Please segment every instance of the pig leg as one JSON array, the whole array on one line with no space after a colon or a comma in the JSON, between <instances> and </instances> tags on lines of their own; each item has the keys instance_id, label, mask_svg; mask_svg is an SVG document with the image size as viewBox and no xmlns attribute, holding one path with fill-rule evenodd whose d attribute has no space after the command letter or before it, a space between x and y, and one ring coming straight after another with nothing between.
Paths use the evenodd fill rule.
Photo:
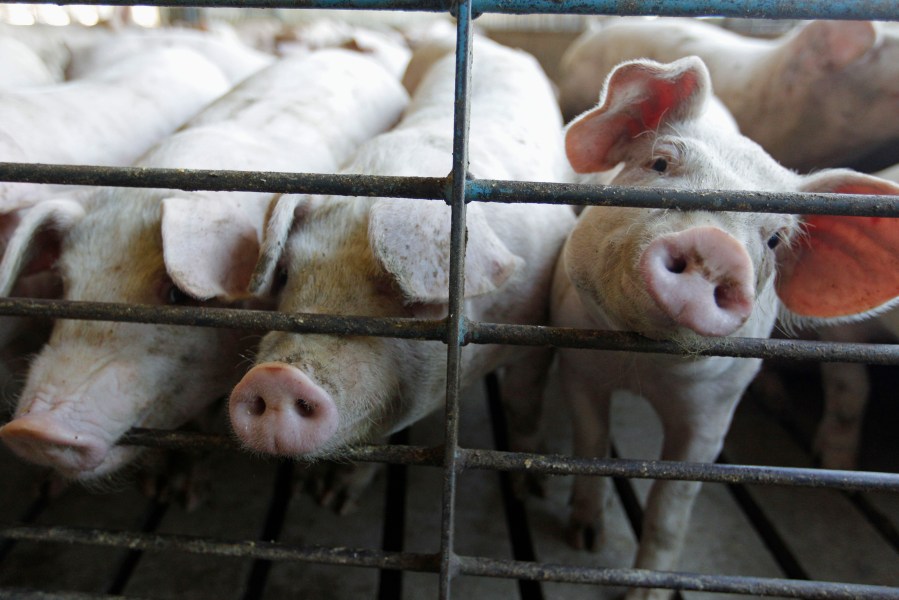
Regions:
<instances>
[{"instance_id":1,"label":"pig leg","mask_svg":"<svg viewBox=\"0 0 899 600\"><path fill-rule=\"evenodd\" d=\"M546 449L540 430L543 400L543 391L546 385L547 376L554 352L548 348L531 348L521 358L504 369L501 390L501 401L506 414L510 450L514 452L545 453ZM523 500L529 492L541 497L544 493L542 480L538 475L529 473L514 473L512 479L516 497Z\"/></svg>"},{"instance_id":2,"label":"pig leg","mask_svg":"<svg viewBox=\"0 0 899 600\"><path fill-rule=\"evenodd\" d=\"M867 368L864 364L848 363L822 364L821 371L824 405L824 412L814 438L814 450L819 454L822 466L831 469L855 469L857 465L857 457L862 421L870 391L870 385ZM855 324L824 328L820 333L821 340L840 342L861 342L870 341Z\"/></svg>"},{"instance_id":3,"label":"pig leg","mask_svg":"<svg viewBox=\"0 0 899 600\"><path fill-rule=\"evenodd\" d=\"M829 469L856 469L857 459L862 420L870 390L867 368L865 364L845 363L836 363L822 366L821 371L824 401L824 413L815 435L814 449L820 456L822 466Z\"/></svg>"},{"instance_id":4,"label":"pig leg","mask_svg":"<svg viewBox=\"0 0 899 600\"><path fill-rule=\"evenodd\" d=\"M674 569L685 538L694 501L701 487L700 481L656 480L652 486L646 504L639 548L634 568L668 571ZM729 426L733 410L739 399L738 395L727 402L718 402L710 406L708 402L691 402L683 398L666 400L669 405L680 407L672 415L660 414L663 423L664 439L661 459L668 461L699 462L712 463L719 453ZM672 590L636 588L626 594L626 600L665 600L672 597Z\"/></svg>"},{"instance_id":5,"label":"pig leg","mask_svg":"<svg viewBox=\"0 0 899 600\"><path fill-rule=\"evenodd\" d=\"M383 465L376 463L346 464L336 464L326 463L309 465L299 470L297 487L307 492L322 506L340 515L350 514L357 509L359 500L368 489L377 475L382 471Z\"/></svg>"},{"instance_id":6,"label":"pig leg","mask_svg":"<svg viewBox=\"0 0 899 600\"><path fill-rule=\"evenodd\" d=\"M607 392L598 396L593 391L566 382L565 369L560 369L563 391L570 403L572 414L574 455L587 458L604 458L608 456L610 447L609 436L611 393ZM570 502L571 510L566 538L571 546L578 549L598 550L602 544L604 531L602 517L606 503L609 497L609 478L577 475L574 479Z\"/></svg>"}]
</instances>

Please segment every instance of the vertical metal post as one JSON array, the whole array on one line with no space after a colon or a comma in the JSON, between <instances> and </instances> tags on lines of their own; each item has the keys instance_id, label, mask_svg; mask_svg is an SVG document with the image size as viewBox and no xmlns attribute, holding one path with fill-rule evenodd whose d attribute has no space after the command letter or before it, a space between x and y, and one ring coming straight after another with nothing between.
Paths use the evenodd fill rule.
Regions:
<instances>
[{"instance_id":1,"label":"vertical metal post","mask_svg":"<svg viewBox=\"0 0 899 600\"><path fill-rule=\"evenodd\" d=\"M447 381L445 415L443 511L441 529L440 573L439 599L450 600L452 580L458 571L458 564L454 549L454 528L458 446L459 396L462 370L461 353L466 327L466 318L464 314L464 258L466 235L465 184L467 176L470 103L469 96L472 40L470 35L471 13L470 0L459 0L456 9L457 29L453 158L452 170L450 279L449 284L449 311L447 323Z\"/></svg>"}]
</instances>

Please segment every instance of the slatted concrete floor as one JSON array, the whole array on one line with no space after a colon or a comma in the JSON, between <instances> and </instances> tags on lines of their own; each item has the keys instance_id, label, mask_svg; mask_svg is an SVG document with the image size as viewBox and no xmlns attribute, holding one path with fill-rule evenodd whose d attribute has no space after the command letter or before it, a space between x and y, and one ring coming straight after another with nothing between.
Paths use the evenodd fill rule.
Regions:
<instances>
[{"instance_id":1,"label":"slatted concrete floor","mask_svg":"<svg viewBox=\"0 0 899 600\"><path fill-rule=\"evenodd\" d=\"M50 499L39 496L44 473L17 460L4 449L0 453L0 513L4 521L215 537L228 541L275 538L289 544L435 552L439 549L442 471L429 467L394 467L377 477L355 512L342 517L320 507L293 485L289 464L222 452L206 457L209 477L205 503L195 510L149 498L131 483L121 482L105 491L69 487ZM792 577L899 586L899 494L855 494L800 488L706 484L698 501L680 570L768 577ZM426 573L402 573L291 562L255 563L252 559L151 552L136 553L114 548L27 542L0 545L0 597L12 589L120 594L128 597L168 599L292 598L319 599L401 598L418 600L437 597L437 576ZM628 490L643 500L649 481L625 483L611 508L605 547L596 554L573 551L562 539L570 477L549 477L546 498L529 498L524 507L503 495L499 473L472 471L460 475L455 549L461 554L575 565L629 567L636 544ZM750 395L741 406L724 451L731 463L813 466L807 447L818 407L812 392L782 414L775 414ZM899 422L895 370L875 371L879 395L868 416L862 466L889 471L899 471L899 441L892 426ZM622 590L567 584L533 584L501 579L464 577L454 581L454 598L592 599L616 597ZM658 447L658 425L648 406L636 398L619 398L615 408L615 443L620 456L652 458ZM464 447L494 447L488 403L481 387L465 394L460 442ZM567 416L557 396L547 410L552 452L569 452ZM433 445L442 438L442 419L436 415L410 429L408 444ZM792 388L814 392L815 372L801 369L785 371ZM728 595L683 593L684 600L737 597Z\"/></svg>"}]
</instances>

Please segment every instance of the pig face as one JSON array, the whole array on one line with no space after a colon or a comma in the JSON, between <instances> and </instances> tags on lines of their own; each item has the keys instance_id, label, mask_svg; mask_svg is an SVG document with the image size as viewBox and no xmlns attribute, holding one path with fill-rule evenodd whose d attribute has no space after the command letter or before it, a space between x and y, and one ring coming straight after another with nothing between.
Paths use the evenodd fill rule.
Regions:
<instances>
[{"instance_id":1,"label":"pig face","mask_svg":"<svg viewBox=\"0 0 899 600\"><path fill-rule=\"evenodd\" d=\"M439 406L445 394L446 352L444 343L360 336L302 335L272 332L263 337L255 366L232 391L229 414L236 434L248 448L270 454L318 456L334 455L351 443L370 441L413 423ZM333 198L313 208L310 203L293 209L291 196L280 199L271 217L256 282L282 280L278 306L282 312L439 319L447 313L448 244L449 208L434 202ZM497 238L476 206L471 207L466 275L466 298L491 293L506 281L521 262ZM282 276L275 276L271 250L280 260ZM281 235L270 235L280 227Z\"/></svg>"},{"instance_id":2,"label":"pig face","mask_svg":"<svg viewBox=\"0 0 899 600\"><path fill-rule=\"evenodd\" d=\"M897 277L889 272L897 257L891 249L872 257L875 274L868 284L879 290L867 301L850 289L859 284L839 281L852 306L811 314L812 297L799 289L815 283L805 272L833 270L811 264L809 247L853 244L873 235L893 249L896 224L887 219L812 217L803 220L804 234L800 235L800 219L791 215L659 210L593 207L584 212L564 251L565 268L583 303L601 323L661 338L679 338L700 335L767 336L777 314L774 277L779 264L778 293L788 301L787 307L800 315L833 318L877 309L897 296ZM802 178L778 165L760 146L740 135L720 106L711 96L707 73L701 60L691 57L665 65L648 61L626 62L610 75L600 106L576 119L567 129L566 149L573 168L591 180L621 164L613 184L688 189L855 191L859 193L895 193L895 185L841 170ZM847 227L849 240L831 237L827 230Z\"/></svg>"},{"instance_id":3,"label":"pig face","mask_svg":"<svg viewBox=\"0 0 899 600\"><path fill-rule=\"evenodd\" d=\"M18 454L30 461L49 466L68 478L87 480L111 473L133 458L138 448L114 446L117 439L131 427L173 427L184 423L227 391L235 379L241 351L247 348L250 339L236 331L161 325L58 320L47 344L33 362L13 420L0 429L0 437ZM61 248L57 268L64 282L64 298L71 300L166 305L200 304L198 296L214 304L234 298L223 295L216 298L203 294L203 278L193 278L173 260L166 261L165 253L183 254L184 248L173 248L179 226L183 235L185 212L199 210L198 202L182 207L183 198L160 199L141 191L126 201L116 197L92 207L86 215L61 233ZM215 256L212 246L204 253L191 255L202 264L202 255ZM202 252L197 236L191 237L195 252ZM222 280L219 287L229 286L234 281ZM244 272L243 287L250 273ZM32 234L39 247L40 236ZM204 272L211 280L216 273ZM243 235L254 236L252 228Z\"/></svg>"}]
</instances>

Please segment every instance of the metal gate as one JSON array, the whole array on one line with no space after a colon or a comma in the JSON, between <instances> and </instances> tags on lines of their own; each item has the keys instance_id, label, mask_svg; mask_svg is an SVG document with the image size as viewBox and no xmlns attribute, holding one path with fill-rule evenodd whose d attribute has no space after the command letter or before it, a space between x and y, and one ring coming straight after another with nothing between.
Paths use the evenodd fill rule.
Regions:
<instances>
[{"instance_id":1,"label":"metal gate","mask_svg":"<svg viewBox=\"0 0 899 600\"><path fill-rule=\"evenodd\" d=\"M460 448L458 438L461 349L466 344L545 345L644 352L891 364L899 364L899 346L886 344L846 344L768 339L705 340L694 347L645 339L635 334L485 323L467 319L462 298L466 202L527 202L667 208L899 217L899 198L882 196L754 193L698 194L674 190L499 181L470 179L466 170L467 157L472 18L483 12L516 14L549 13L787 18L899 19L899 9L894 0L833 1L829 0L660 0L642 3L606 0L313 0L308 2L281 0L162 0L158 6L368 9L448 12L457 18L455 142L452 172L445 178L199 171L0 163L0 181L209 190L256 191L442 199L452 207L450 305L447 319L427 321L281 313L227 309L129 306L83 302L0 299L0 314L238 328L263 332L271 330L396 337L443 341L448 348L447 397L444 443L434 448L402 445L360 447L349 451L349 460L437 466L443 469L442 521L439 553L429 554L367 549L308 548L255 540L236 542L173 535L14 524L0 525L0 538L98 545L159 552L168 551L246 557L263 561L296 561L439 573L439 598L450 599L455 578L465 575L604 585L624 585L800 598L899 598L898 588L799 580L581 567L460 555L454 550L457 475L470 469L529 472L836 488L843 490L899 492L899 474L614 459L587 459ZM133 429L120 443L179 449L237 449L230 439L209 435ZM30 598L106 598L114 596L0 590L0 596Z\"/></svg>"}]
</instances>

